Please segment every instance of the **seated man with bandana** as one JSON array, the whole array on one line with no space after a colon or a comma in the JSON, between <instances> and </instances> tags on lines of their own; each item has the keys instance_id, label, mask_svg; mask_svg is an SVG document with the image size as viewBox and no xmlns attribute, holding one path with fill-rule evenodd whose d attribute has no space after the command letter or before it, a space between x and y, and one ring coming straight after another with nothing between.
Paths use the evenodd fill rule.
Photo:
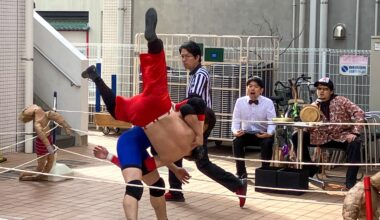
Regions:
<instances>
[{"instance_id":1,"label":"seated man with bandana","mask_svg":"<svg viewBox=\"0 0 380 220\"><path fill-rule=\"evenodd\" d=\"M351 125L328 124L328 125L308 129L308 132L304 132L303 143L303 162L310 162L311 160L308 147L335 148L339 148L346 151L347 159L348 163L361 163L361 150L362 140L360 136L363 129L363 126L353 124ZM317 90L318 99L314 102L312 104L318 107L321 113L321 121L327 123L345 123L356 122L363 123L365 114L362 109L347 98L334 93L334 84L327 76L313 83ZM355 184L357 180L358 166L348 166L345 185L346 189L352 188ZM309 170L310 176L313 176L318 170L315 166L305 165L302 167ZM297 148L297 136L295 133L292 138L296 150Z\"/></svg>"}]
</instances>

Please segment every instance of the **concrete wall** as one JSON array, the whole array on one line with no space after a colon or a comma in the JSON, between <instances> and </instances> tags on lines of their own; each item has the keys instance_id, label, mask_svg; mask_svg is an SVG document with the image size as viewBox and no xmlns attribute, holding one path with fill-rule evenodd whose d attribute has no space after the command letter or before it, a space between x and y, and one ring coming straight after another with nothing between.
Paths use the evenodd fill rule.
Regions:
<instances>
[{"instance_id":1,"label":"concrete wall","mask_svg":"<svg viewBox=\"0 0 380 220\"><path fill-rule=\"evenodd\" d=\"M53 94L55 90L58 94L58 109L84 112L88 112L88 84L87 80L81 78L80 72L88 66L88 61L84 55L75 48L61 35L42 18L36 13L34 13L34 45L35 49L34 54L34 90L35 94L51 107L53 107ZM71 127L84 131L88 130L88 115L79 113L73 113L61 112ZM83 133L79 135L85 135Z\"/></svg>"},{"instance_id":2,"label":"concrete wall","mask_svg":"<svg viewBox=\"0 0 380 220\"><path fill-rule=\"evenodd\" d=\"M89 11L89 28L90 26L89 35L89 43L102 43L102 18L103 4L103 0L63 0L65 1L59 0L35 0L36 10L39 11ZM76 41L71 43L77 43Z\"/></svg>"},{"instance_id":3,"label":"concrete wall","mask_svg":"<svg viewBox=\"0 0 380 220\"><path fill-rule=\"evenodd\" d=\"M328 42L329 48L338 49L354 49L355 41L355 32L356 1L358 0L330 0L329 3L328 34ZM371 42L371 38L374 34L374 28L375 19L374 21L375 9L375 0L367 0L365 1L360 1L359 12L359 30L358 45L358 49L370 50ZM336 23L343 23L346 25L347 35L347 40L334 40L332 36L333 36L333 28Z\"/></svg>"},{"instance_id":4,"label":"concrete wall","mask_svg":"<svg viewBox=\"0 0 380 220\"><path fill-rule=\"evenodd\" d=\"M0 125L0 133L10 132L14 134L2 135L0 137L0 149L13 144L24 139L24 134L17 134L15 133L24 131L24 124L18 120L18 114L25 106L25 61L21 58L25 57L25 0L0 0L0 66L0 110L2 127ZM21 150L24 145L18 145L8 149L0 150L0 154L6 152Z\"/></svg>"},{"instance_id":5,"label":"concrete wall","mask_svg":"<svg viewBox=\"0 0 380 220\"><path fill-rule=\"evenodd\" d=\"M291 41L292 23L292 0L236 0L232 1L226 0L194 0L190 1L180 0L133 0L133 34L143 32L144 28L144 15L146 10L150 7L156 7L159 18L157 32L161 33L178 34L182 33L203 34L232 35L270 35L269 28L275 29L278 28L278 32L283 36L283 43L287 44ZM265 19L270 24L265 23Z\"/></svg>"},{"instance_id":6,"label":"concrete wall","mask_svg":"<svg viewBox=\"0 0 380 220\"><path fill-rule=\"evenodd\" d=\"M86 32L84 31L59 31L60 34L66 39L70 42L81 43L86 43Z\"/></svg>"},{"instance_id":7,"label":"concrete wall","mask_svg":"<svg viewBox=\"0 0 380 220\"><path fill-rule=\"evenodd\" d=\"M190 1L182 0L133 0L133 34L143 32L144 28L144 13L150 7L155 7L159 15L159 21L157 29L158 33L187 33L229 35L270 35L269 27L275 30L278 26L278 33L282 38L281 47L287 46L291 40L292 24L292 8L293 0L210 0L206 1L200 0L194 0ZM355 41L355 26L356 0L330 0L328 3L328 48L354 49ZM375 0L367 0L365 1L360 1L360 7L358 49L370 50L370 39L374 32L374 28ZM346 40L334 40L332 34L334 25L338 23L345 23L347 30L347 36ZM309 1L306 1L306 18L305 47L308 47L309 17ZM318 48L319 24L319 13L320 1L317 1L317 46ZM296 32L298 29L299 0L297 0L296 17ZM265 20L271 24L269 26Z\"/></svg>"}]
</instances>

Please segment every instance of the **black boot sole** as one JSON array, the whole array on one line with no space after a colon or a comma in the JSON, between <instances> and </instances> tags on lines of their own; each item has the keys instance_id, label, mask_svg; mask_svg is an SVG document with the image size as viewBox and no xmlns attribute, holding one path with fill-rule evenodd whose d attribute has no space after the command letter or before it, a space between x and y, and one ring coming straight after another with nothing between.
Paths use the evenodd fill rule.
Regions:
<instances>
[{"instance_id":1,"label":"black boot sole","mask_svg":"<svg viewBox=\"0 0 380 220\"><path fill-rule=\"evenodd\" d=\"M157 36L155 30L156 30L157 20L157 13L155 9L153 8L149 8L145 16L145 35L144 33L145 39L149 42L151 42L157 39Z\"/></svg>"},{"instance_id":2,"label":"black boot sole","mask_svg":"<svg viewBox=\"0 0 380 220\"><path fill-rule=\"evenodd\" d=\"M84 71L83 71L81 75L83 79L84 78L89 78L93 80L98 77L98 74L96 72L96 67L93 65L89 67ZM95 77L92 77L93 76Z\"/></svg>"}]
</instances>

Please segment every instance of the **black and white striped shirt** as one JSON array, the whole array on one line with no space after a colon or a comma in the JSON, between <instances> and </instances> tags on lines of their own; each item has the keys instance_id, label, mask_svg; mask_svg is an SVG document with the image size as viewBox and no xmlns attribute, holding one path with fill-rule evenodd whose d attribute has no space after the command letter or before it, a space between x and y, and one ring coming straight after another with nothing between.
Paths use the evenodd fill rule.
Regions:
<instances>
[{"instance_id":1,"label":"black and white striped shirt","mask_svg":"<svg viewBox=\"0 0 380 220\"><path fill-rule=\"evenodd\" d=\"M191 94L196 94L200 96L206 103L208 107L212 108L211 95L211 86L209 74L207 70L199 64L195 69L190 72L190 77L188 86L187 91L187 97Z\"/></svg>"}]
</instances>

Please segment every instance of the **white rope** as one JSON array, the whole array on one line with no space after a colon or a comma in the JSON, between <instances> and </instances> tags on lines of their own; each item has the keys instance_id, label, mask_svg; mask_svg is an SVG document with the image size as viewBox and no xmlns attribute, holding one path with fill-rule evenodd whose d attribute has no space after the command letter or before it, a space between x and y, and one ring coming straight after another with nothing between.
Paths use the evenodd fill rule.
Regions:
<instances>
[{"instance_id":1,"label":"white rope","mask_svg":"<svg viewBox=\"0 0 380 220\"><path fill-rule=\"evenodd\" d=\"M380 163L333 163L313 162L307 162L287 161L272 160L254 159L240 158L229 156L221 156L209 154L208 153L209 157L220 158L220 159L235 160L243 161L260 162L276 163L283 164L291 164L310 165L323 165L327 166L331 165L348 166L380 166Z\"/></svg>"},{"instance_id":2,"label":"white rope","mask_svg":"<svg viewBox=\"0 0 380 220\"><path fill-rule=\"evenodd\" d=\"M55 111L60 112L74 113L89 114L89 115L100 114L109 115L109 113L103 112L90 112L82 111L66 110L58 109Z\"/></svg>"},{"instance_id":3,"label":"white rope","mask_svg":"<svg viewBox=\"0 0 380 220\"><path fill-rule=\"evenodd\" d=\"M48 155L49 154L44 154L46 155L43 155L39 157L36 158L24 163L14 167L12 168L16 168L16 169L25 165L33 162L38 160L39 159L44 157ZM5 171L7 170L0 172L0 174L2 174L8 171Z\"/></svg>"},{"instance_id":4,"label":"white rope","mask_svg":"<svg viewBox=\"0 0 380 220\"><path fill-rule=\"evenodd\" d=\"M10 148L14 146L16 146L20 144L24 143L30 140L32 140L38 137L39 136L34 136L31 138L29 138L22 141L18 142L15 143L2 148L0 148L0 151L3 150ZM58 127L57 124L56 126L46 132L50 132Z\"/></svg>"},{"instance_id":5,"label":"white rope","mask_svg":"<svg viewBox=\"0 0 380 220\"><path fill-rule=\"evenodd\" d=\"M323 193L330 192L332 191L320 190L304 190L298 189L300 190L295 189L281 188L275 188L269 187L255 186L256 188L269 189L275 190L277 189L280 191L288 191L305 192L318 192ZM104 163L112 163L106 160L99 159L95 157L92 157L85 155L60 148L58 146L54 145L57 149L63 151L67 153L73 154L78 156L103 162ZM154 187L153 186L149 186L148 188L152 187L154 190ZM163 188L159 188L159 187L155 189L165 189ZM170 189L171 191L175 191L174 189ZM203 181L204 180L198 179L199 181ZM176 189L176 190L181 191L181 190ZM43 174L42 172L41 174Z\"/></svg>"},{"instance_id":6,"label":"white rope","mask_svg":"<svg viewBox=\"0 0 380 220\"><path fill-rule=\"evenodd\" d=\"M83 177L54 174L32 171L13 168L4 167L0 166L0 169L6 169L4 170L9 171L26 172L41 175L57 177L68 179L74 179L86 181L103 183L114 184L138 187L152 189L158 189L168 191L174 191L191 193L195 193L213 195L231 197L239 197L253 199L258 199L257 197L251 196L234 195L222 193L204 192L193 190L182 190L163 187L150 186L144 185L143 186L135 184L125 183L118 181L113 181L101 179ZM299 190L283 188L260 187L256 186L256 188L261 188L266 189L286 191L305 192L309 192L328 193L332 191L310 190ZM305 201L303 200L298 202L307 203L317 204L336 205L342 205L339 203L332 203L309 201ZM277 200L275 201L280 201L289 202L289 199L285 200ZM346 193L339 191L333 191L339 193ZM262 199L265 200L267 199ZM293 201L296 202L298 201Z\"/></svg>"},{"instance_id":7,"label":"white rope","mask_svg":"<svg viewBox=\"0 0 380 220\"><path fill-rule=\"evenodd\" d=\"M356 125L360 126L365 125L380 125L380 121L379 123L361 122L339 122L341 123L335 122L292 122L272 121L264 121L250 120L234 119L236 120L228 119L224 119L220 121L227 122L244 122L257 123L261 123L277 125L281 126L282 125L300 127L310 127L314 126L317 127L325 125ZM62 112L74 113L91 114L106 114L108 115L110 113L102 112L95 112L77 111L58 109L55 111Z\"/></svg>"},{"instance_id":8,"label":"white rope","mask_svg":"<svg viewBox=\"0 0 380 220\"><path fill-rule=\"evenodd\" d=\"M34 132L4 132L0 133L0 135L8 135L19 134L32 135L36 133Z\"/></svg>"}]
</instances>

